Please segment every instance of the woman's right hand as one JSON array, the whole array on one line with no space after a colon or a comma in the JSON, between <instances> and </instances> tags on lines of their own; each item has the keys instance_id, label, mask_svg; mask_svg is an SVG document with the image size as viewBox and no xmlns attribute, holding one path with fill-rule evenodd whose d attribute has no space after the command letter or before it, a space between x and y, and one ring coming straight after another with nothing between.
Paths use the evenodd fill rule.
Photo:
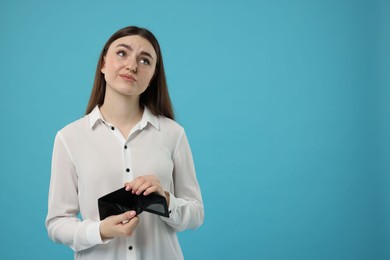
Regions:
<instances>
[{"instance_id":1,"label":"woman's right hand","mask_svg":"<svg viewBox=\"0 0 390 260\"><path fill-rule=\"evenodd\" d=\"M101 221L100 226L100 234L102 239L108 239L116 237L126 237L132 235L139 221L139 219L136 215L135 211L129 211L122 214L112 216L108 217Z\"/></svg>"}]
</instances>

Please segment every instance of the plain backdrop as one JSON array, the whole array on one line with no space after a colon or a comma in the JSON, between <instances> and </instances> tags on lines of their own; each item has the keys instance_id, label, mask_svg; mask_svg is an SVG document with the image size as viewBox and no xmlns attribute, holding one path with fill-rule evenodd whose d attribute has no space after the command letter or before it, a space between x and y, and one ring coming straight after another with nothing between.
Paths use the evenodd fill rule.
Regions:
<instances>
[{"instance_id":1,"label":"plain backdrop","mask_svg":"<svg viewBox=\"0 0 390 260\"><path fill-rule=\"evenodd\" d=\"M56 132L69 123L83 116L90 93L98 56L105 42L117 30L130 24L150 28L161 43L170 91L179 123L185 127L192 149L205 206L205 224L198 229L181 232L179 236L186 259L193 259L352 260L390 259L390 50L390 2L383 0L324 0L160 1L111 1L1 0L0 5L0 154L0 219L0 259L73 259L72 251L65 246L56 244L48 238L44 223L46 215L52 147Z\"/></svg>"}]
</instances>

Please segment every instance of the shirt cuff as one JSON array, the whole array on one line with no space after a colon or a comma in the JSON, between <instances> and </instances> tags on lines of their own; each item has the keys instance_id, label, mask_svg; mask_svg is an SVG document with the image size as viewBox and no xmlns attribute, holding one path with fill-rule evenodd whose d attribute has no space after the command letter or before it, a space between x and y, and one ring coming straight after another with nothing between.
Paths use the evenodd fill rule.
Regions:
<instances>
[{"instance_id":1,"label":"shirt cuff","mask_svg":"<svg viewBox=\"0 0 390 260\"><path fill-rule=\"evenodd\" d=\"M106 239L102 240L100 233L100 227L101 221L97 222L95 222L90 224L87 229L87 237L88 241L92 244L105 244L111 241L113 239Z\"/></svg>"},{"instance_id":2,"label":"shirt cuff","mask_svg":"<svg viewBox=\"0 0 390 260\"><path fill-rule=\"evenodd\" d=\"M177 204L177 200L175 196L171 193L170 194L168 211L169 213L169 218L168 218L170 222L175 222L175 220L177 217L175 213L176 211Z\"/></svg>"}]
</instances>

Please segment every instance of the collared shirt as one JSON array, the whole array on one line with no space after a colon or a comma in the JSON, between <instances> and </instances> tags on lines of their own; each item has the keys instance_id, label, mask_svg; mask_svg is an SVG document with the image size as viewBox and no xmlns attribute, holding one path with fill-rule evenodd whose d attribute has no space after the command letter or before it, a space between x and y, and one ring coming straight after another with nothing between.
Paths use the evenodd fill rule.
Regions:
<instances>
[{"instance_id":1,"label":"collared shirt","mask_svg":"<svg viewBox=\"0 0 390 260\"><path fill-rule=\"evenodd\" d=\"M174 121L164 117L154 115L145 107L141 121L130 132L126 139L115 126L104 120L97 106L91 113L61 129L56 136L54 144L46 226L50 237L55 241L70 246L75 252L75 259L143 259L148 260L165 259L184 259L178 240L176 232L199 227L203 223L204 215L203 204L189 144L184 129ZM102 241L99 229L100 223L97 200L102 196L124 186L124 183L132 180L138 176L152 174L157 176L164 190L170 193L169 218L145 212L139 215L140 221L131 237L119 237Z\"/></svg>"}]
</instances>

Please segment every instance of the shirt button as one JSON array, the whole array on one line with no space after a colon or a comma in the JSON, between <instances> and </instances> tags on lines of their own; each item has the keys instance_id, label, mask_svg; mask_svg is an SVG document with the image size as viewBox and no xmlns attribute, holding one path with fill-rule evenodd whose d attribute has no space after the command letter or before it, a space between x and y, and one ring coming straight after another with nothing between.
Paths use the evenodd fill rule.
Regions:
<instances>
[{"instance_id":1,"label":"shirt button","mask_svg":"<svg viewBox=\"0 0 390 260\"><path fill-rule=\"evenodd\" d=\"M124 149L127 149L127 145L126 146L125 144Z\"/></svg>"},{"instance_id":2,"label":"shirt button","mask_svg":"<svg viewBox=\"0 0 390 260\"><path fill-rule=\"evenodd\" d=\"M128 249L131 250L134 248L131 246L129 246Z\"/></svg>"},{"instance_id":3,"label":"shirt button","mask_svg":"<svg viewBox=\"0 0 390 260\"><path fill-rule=\"evenodd\" d=\"M115 130L115 126L114 128L112 125L111 130Z\"/></svg>"},{"instance_id":4,"label":"shirt button","mask_svg":"<svg viewBox=\"0 0 390 260\"><path fill-rule=\"evenodd\" d=\"M128 168L127 167L126 172L130 172L130 169Z\"/></svg>"}]
</instances>

